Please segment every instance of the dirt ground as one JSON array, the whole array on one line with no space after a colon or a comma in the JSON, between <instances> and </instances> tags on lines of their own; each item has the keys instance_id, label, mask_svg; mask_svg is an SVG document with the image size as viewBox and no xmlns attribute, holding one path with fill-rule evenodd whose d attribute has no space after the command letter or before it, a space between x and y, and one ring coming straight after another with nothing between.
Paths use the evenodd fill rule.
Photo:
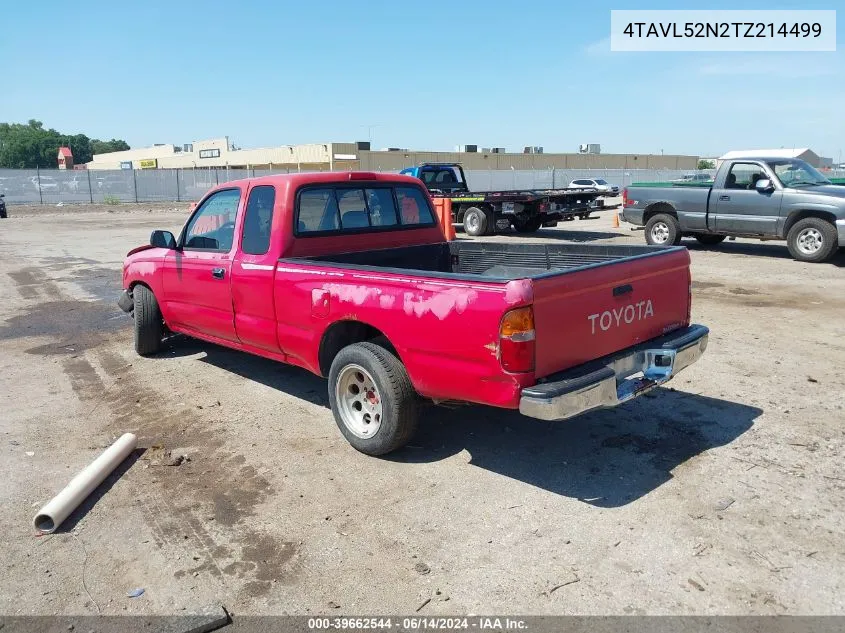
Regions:
<instances>
[{"instance_id":1,"label":"dirt ground","mask_svg":"<svg viewBox=\"0 0 845 633\"><path fill-rule=\"evenodd\" d=\"M410 614L438 614L845 614L845 411L845 252L829 265L792 262L783 244L735 240L706 251L692 241L694 320L712 328L711 343L703 359L664 388L617 409L589 414L565 423L547 423L484 407L429 408L413 445L383 460L356 453L339 434L328 407L325 381L307 372L191 340L176 340L158 357L146 359L133 354L130 321L116 306L122 257L156 228L178 229L185 217L186 205L164 204L108 207L10 208L10 219L0 221L0 412L0 504L0 614L180 614L216 601L241 614ZM138 433L141 447L54 535L37 538L31 524L35 511L121 433ZM643 233L611 227L611 211L598 218L543 230L533 237L497 236L496 240L561 240L610 244L641 243ZM168 465L167 452L191 458L177 466ZM133 588L146 589L139 598L126 597Z\"/></svg>"}]
</instances>

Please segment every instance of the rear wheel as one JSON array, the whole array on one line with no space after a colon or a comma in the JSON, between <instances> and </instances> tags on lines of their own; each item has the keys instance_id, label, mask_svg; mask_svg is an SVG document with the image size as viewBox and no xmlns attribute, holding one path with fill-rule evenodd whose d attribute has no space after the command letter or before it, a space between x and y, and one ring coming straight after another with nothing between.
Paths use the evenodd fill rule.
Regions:
<instances>
[{"instance_id":1,"label":"rear wheel","mask_svg":"<svg viewBox=\"0 0 845 633\"><path fill-rule=\"evenodd\" d=\"M669 214L659 213L650 218L646 224L645 229L645 238L647 243L651 245L679 245L682 236L677 218Z\"/></svg>"},{"instance_id":2,"label":"rear wheel","mask_svg":"<svg viewBox=\"0 0 845 633\"><path fill-rule=\"evenodd\" d=\"M329 375L329 399L335 420L340 430L349 443L360 452L376 456L392 452L408 443L416 430L419 416L419 400L403 365L398 357L383 347L370 342L363 342L347 346L339 352L332 363Z\"/></svg>"},{"instance_id":3,"label":"rear wheel","mask_svg":"<svg viewBox=\"0 0 845 633\"><path fill-rule=\"evenodd\" d=\"M488 215L481 209L477 207L470 207L465 213L463 222L465 233L471 236L481 236L487 234L489 228L488 223Z\"/></svg>"},{"instance_id":4,"label":"rear wheel","mask_svg":"<svg viewBox=\"0 0 845 633\"><path fill-rule=\"evenodd\" d=\"M806 218L795 223L790 229L787 236L787 243L789 251L793 258L799 261L815 263L827 261L836 251L838 246L838 238L836 229L831 223L819 218Z\"/></svg>"},{"instance_id":5,"label":"rear wheel","mask_svg":"<svg viewBox=\"0 0 845 633\"><path fill-rule=\"evenodd\" d=\"M515 230L519 233L532 233L538 231L542 224L542 220L538 217L528 218L521 218L517 216L512 223Z\"/></svg>"},{"instance_id":6,"label":"rear wheel","mask_svg":"<svg viewBox=\"0 0 845 633\"><path fill-rule=\"evenodd\" d=\"M150 289L141 285L134 287L133 293L134 339L136 352L140 355L145 356L155 354L160 350L164 334L164 325L160 309L154 294Z\"/></svg>"},{"instance_id":7,"label":"rear wheel","mask_svg":"<svg viewBox=\"0 0 845 633\"><path fill-rule=\"evenodd\" d=\"M703 234L696 234L694 237L700 244L705 245L716 245L722 242L727 238L723 235Z\"/></svg>"}]
</instances>

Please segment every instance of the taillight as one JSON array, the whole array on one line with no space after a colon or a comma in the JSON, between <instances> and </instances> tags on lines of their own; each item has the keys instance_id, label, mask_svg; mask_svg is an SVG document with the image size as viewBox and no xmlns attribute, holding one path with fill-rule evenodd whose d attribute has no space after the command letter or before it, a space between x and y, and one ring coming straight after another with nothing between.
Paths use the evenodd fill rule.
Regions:
<instances>
[{"instance_id":1,"label":"taillight","mask_svg":"<svg viewBox=\"0 0 845 633\"><path fill-rule=\"evenodd\" d=\"M623 189L622 200L622 206L624 207L628 206L628 191L627 187Z\"/></svg>"},{"instance_id":2,"label":"taillight","mask_svg":"<svg viewBox=\"0 0 845 633\"><path fill-rule=\"evenodd\" d=\"M522 307L507 312L502 319L499 336L500 361L503 368L510 372L527 372L534 370L535 360L535 331L532 307Z\"/></svg>"}]
</instances>

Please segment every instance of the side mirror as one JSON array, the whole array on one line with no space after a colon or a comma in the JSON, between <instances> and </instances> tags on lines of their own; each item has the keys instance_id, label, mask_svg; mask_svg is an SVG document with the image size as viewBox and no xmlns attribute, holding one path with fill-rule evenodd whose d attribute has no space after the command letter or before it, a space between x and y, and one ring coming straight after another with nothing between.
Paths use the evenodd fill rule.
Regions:
<instances>
[{"instance_id":1,"label":"side mirror","mask_svg":"<svg viewBox=\"0 0 845 633\"><path fill-rule=\"evenodd\" d=\"M150 240L150 246L169 249L176 249L176 241L172 233L168 231L154 230L151 235Z\"/></svg>"},{"instance_id":2,"label":"side mirror","mask_svg":"<svg viewBox=\"0 0 845 633\"><path fill-rule=\"evenodd\" d=\"M763 178L758 180L755 184L755 189L759 192L768 192L774 190L774 186L771 180Z\"/></svg>"}]
</instances>

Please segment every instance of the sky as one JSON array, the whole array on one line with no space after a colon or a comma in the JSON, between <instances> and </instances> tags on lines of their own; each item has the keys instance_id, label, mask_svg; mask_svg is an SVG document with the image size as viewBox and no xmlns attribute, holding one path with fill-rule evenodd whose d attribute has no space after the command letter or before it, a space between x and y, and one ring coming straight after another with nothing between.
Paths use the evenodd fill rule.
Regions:
<instances>
[{"instance_id":1,"label":"sky","mask_svg":"<svg viewBox=\"0 0 845 633\"><path fill-rule=\"evenodd\" d=\"M123 138L133 147L227 136L237 147L371 140L374 147L450 150L463 143L519 151L526 145L542 145L546 152L576 152L580 143L600 143L604 153L673 153L715 156L735 148L807 147L838 162L845 162L845 14L837 26L837 52L763 53L701 53L609 52L610 9L702 8L699 3L659 2L568 3L548 0L501 1L455 0L428 3L393 1L203 1L87 2L5 0L0 38L0 122L24 122L33 118L64 133L83 133L98 139ZM749 1L742 8L795 9L795 2ZM838 2L801 2L803 9L834 9ZM706 8L736 8L735 2L718 2Z\"/></svg>"}]
</instances>

